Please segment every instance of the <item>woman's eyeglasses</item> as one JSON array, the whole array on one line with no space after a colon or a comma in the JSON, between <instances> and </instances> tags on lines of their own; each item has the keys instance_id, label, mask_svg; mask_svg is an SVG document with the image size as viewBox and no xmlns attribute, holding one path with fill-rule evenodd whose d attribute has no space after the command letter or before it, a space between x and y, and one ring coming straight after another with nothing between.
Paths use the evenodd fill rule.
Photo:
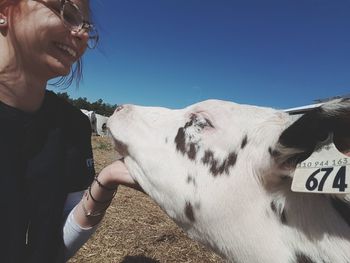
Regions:
<instances>
[{"instance_id":1,"label":"woman's eyeglasses","mask_svg":"<svg viewBox=\"0 0 350 263\"><path fill-rule=\"evenodd\" d=\"M42 4L51 10L60 17L65 26L71 30L77 32L81 32L79 31L84 30L89 34L88 47L91 49L95 48L98 42L99 38L98 33L94 25L84 19L84 17L81 11L77 5L70 0L50 0L46 1L40 0L33 0Z\"/></svg>"}]
</instances>

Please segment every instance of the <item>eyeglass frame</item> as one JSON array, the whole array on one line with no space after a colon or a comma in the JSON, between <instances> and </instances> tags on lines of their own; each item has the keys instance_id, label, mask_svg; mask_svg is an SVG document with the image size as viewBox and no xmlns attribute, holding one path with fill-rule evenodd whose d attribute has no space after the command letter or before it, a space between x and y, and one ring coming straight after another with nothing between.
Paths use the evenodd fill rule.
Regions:
<instances>
[{"instance_id":1,"label":"eyeglass frame","mask_svg":"<svg viewBox=\"0 0 350 263\"><path fill-rule=\"evenodd\" d=\"M94 45L92 47L88 45L88 48L93 49L96 47L99 39L99 36L96 27L90 22L83 19L84 17L79 7L75 3L70 0L56 0L60 2L60 8L59 12L50 6L49 7L48 2L41 0L32 0L42 4L47 8L49 9L58 16L59 16L64 25L70 30L75 32L79 32L82 30L86 31L89 35L89 40L93 40L94 41ZM72 5L77 11L77 13L81 18L82 23L80 25L76 26L69 23L64 17L64 7L66 3L68 3ZM91 30L92 31L96 32L96 36L90 36L90 35Z\"/></svg>"}]
</instances>

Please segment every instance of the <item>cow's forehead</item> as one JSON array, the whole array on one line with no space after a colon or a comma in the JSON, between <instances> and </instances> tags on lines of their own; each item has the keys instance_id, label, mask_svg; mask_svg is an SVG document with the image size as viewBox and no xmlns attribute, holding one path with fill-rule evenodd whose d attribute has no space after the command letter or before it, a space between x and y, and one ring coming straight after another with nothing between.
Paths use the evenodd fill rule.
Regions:
<instances>
[{"instance_id":1,"label":"cow's forehead","mask_svg":"<svg viewBox=\"0 0 350 263\"><path fill-rule=\"evenodd\" d=\"M253 105L241 104L236 103L229 101L218 100L214 100L210 99L212 100L207 100L193 104L186 108L189 110L198 110L219 111L232 111L230 112L237 110L251 112L249 111L262 112L269 112L273 111L276 112L276 110L271 108L265 107L261 107Z\"/></svg>"},{"instance_id":2,"label":"cow's forehead","mask_svg":"<svg viewBox=\"0 0 350 263\"><path fill-rule=\"evenodd\" d=\"M218 120L226 121L229 119L249 119L249 121L254 122L254 118L260 122L271 118L286 118L288 114L286 114L281 111L275 109L250 105L234 103L234 102L218 100L206 100L192 105L186 108L187 114L198 112L202 112L210 114L210 116Z\"/></svg>"},{"instance_id":3,"label":"cow's forehead","mask_svg":"<svg viewBox=\"0 0 350 263\"><path fill-rule=\"evenodd\" d=\"M207 100L203 101L193 104L188 107L189 110L217 110L215 109L224 110L222 109L232 110L235 108L239 107L239 104L232 102L219 100L215 100L211 99L212 100Z\"/></svg>"}]
</instances>

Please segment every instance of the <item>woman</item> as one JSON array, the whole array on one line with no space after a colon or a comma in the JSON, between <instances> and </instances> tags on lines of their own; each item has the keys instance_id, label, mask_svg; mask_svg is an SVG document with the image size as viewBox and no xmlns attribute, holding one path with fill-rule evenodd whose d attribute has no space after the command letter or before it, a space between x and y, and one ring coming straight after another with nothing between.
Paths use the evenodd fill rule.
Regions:
<instances>
[{"instance_id":1,"label":"woman","mask_svg":"<svg viewBox=\"0 0 350 263\"><path fill-rule=\"evenodd\" d=\"M71 75L71 79L65 79L69 84L75 76L79 81L81 70L80 60L88 45L94 47L97 41L97 34L90 22L88 0L0 0L0 158L0 184L2 188L0 192L1 225L3 230L1 234L1 262L36 262L63 262L73 255L82 244L87 240L101 220L115 193L118 183L132 183L122 162L118 161L102 170L98 177L94 177L94 171L90 141L91 131L87 117L51 92L46 91L47 81L55 77Z\"/></svg>"}]
</instances>

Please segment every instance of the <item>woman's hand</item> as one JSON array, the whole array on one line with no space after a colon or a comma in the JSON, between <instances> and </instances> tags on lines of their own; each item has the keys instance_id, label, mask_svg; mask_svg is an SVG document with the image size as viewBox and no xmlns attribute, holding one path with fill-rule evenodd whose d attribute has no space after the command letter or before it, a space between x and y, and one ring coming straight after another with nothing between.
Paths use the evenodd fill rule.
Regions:
<instances>
[{"instance_id":1,"label":"woman's hand","mask_svg":"<svg viewBox=\"0 0 350 263\"><path fill-rule=\"evenodd\" d=\"M111 188L119 186L117 185L122 185L133 188L140 191L143 191L141 187L139 185L130 175L123 161L121 160L117 160L103 169L98 176L99 181L103 184Z\"/></svg>"},{"instance_id":2,"label":"woman's hand","mask_svg":"<svg viewBox=\"0 0 350 263\"><path fill-rule=\"evenodd\" d=\"M119 185L124 185L135 189L143 192L142 188L137 184L130 175L123 161L119 160L109 165L104 168L94 180L92 184L85 193L82 199L78 208L74 212L74 217L77 223L82 227L90 227L94 226L100 222L109 206L116 192Z\"/></svg>"}]
</instances>

